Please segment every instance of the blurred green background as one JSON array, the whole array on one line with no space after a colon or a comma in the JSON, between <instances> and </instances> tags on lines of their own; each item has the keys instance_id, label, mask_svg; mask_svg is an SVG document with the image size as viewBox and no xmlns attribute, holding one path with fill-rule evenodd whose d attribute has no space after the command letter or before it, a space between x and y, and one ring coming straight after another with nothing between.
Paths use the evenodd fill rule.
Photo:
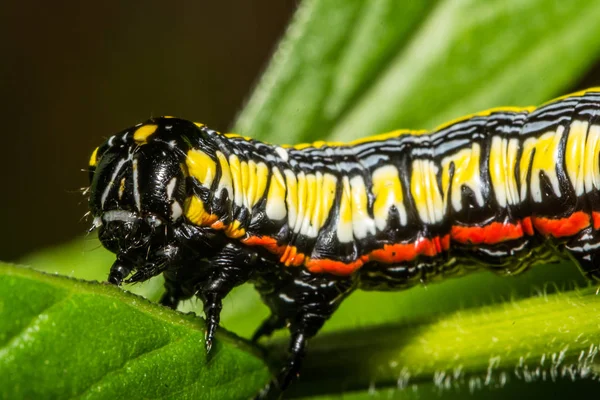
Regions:
<instances>
[{"instance_id":1,"label":"blurred green background","mask_svg":"<svg viewBox=\"0 0 600 400\"><path fill-rule=\"evenodd\" d=\"M0 260L14 260L32 250L54 245L85 234L88 224L80 219L88 209L78 189L87 185L87 174L83 172L92 150L111 134L155 115L174 115L205 123L219 130L228 130L266 64L296 6L297 1L157 1L99 2L10 0L0 2L0 106L3 115L2 134L0 217L3 228L0 234Z\"/></svg>"}]
</instances>

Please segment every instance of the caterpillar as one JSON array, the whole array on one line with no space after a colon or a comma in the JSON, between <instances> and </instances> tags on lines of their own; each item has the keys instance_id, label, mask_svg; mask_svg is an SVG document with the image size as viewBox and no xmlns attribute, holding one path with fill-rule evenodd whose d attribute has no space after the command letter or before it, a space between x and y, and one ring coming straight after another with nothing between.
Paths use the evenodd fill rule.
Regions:
<instances>
[{"instance_id":1,"label":"caterpillar","mask_svg":"<svg viewBox=\"0 0 600 400\"><path fill-rule=\"evenodd\" d=\"M154 118L112 136L93 152L89 164L91 186L89 204L101 243L117 256L107 279L114 284L143 281L163 273L166 291L160 303L175 309L180 301L196 295L203 301L207 327L205 347L210 351L219 322L223 299L236 285L252 282L272 312L254 333L253 342L287 325L291 334L288 362L263 393L284 390L298 374L307 344L352 290L397 290L482 268L513 276L533 265L571 258L589 278L600 278L600 87L554 99L538 108L496 108L463 117L429 131L400 130L347 143L318 142L293 146L274 145L233 134L221 134L203 125L172 117Z\"/></svg>"}]
</instances>

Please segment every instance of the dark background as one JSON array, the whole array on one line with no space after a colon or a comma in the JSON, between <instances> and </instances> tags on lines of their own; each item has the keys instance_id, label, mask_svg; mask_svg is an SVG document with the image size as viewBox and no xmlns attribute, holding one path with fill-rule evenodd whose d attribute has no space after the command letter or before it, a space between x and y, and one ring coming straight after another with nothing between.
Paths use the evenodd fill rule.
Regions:
<instances>
[{"instance_id":1,"label":"dark background","mask_svg":"<svg viewBox=\"0 0 600 400\"><path fill-rule=\"evenodd\" d=\"M156 115L173 115L205 123L217 130L227 131L266 64L297 5L296 1L280 0L262 1L122 1L94 2L93 1L0 1L0 107L2 111L0 173L0 260L12 260L32 250L54 245L84 234L89 224L81 219L88 208L78 189L87 185L87 174L80 171L86 168L91 151L111 134Z\"/></svg>"}]
</instances>

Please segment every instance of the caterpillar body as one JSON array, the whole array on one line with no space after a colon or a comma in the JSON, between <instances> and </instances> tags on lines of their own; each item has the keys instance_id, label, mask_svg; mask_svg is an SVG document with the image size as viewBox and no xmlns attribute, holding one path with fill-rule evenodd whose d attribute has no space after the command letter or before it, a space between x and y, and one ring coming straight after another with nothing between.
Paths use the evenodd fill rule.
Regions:
<instances>
[{"instance_id":1,"label":"caterpillar body","mask_svg":"<svg viewBox=\"0 0 600 400\"><path fill-rule=\"evenodd\" d=\"M175 308L180 300L196 295L202 299L207 322L206 347L210 350L224 298L234 286L252 281L272 312L257 330L253 341L287 325L291 331L290 359L268 390L283 390L298 373L308 338L313 337L346 296L356 289L395 290L484 267L502 274L516 274L535 264L571 257L588 277L600 277L600 87L561 97L540 107L492 109L455 120L432 131L396 131L344 144L323 142L293 146L273 145L233 134L221 134L202 125L171 117L154 118L113 136L93 152L89 165L91 185L89 204L102 244L117 255L108 278L113 283L144 281L163 272L167 290L160 303Z\"/></svg>"}]
</instances>

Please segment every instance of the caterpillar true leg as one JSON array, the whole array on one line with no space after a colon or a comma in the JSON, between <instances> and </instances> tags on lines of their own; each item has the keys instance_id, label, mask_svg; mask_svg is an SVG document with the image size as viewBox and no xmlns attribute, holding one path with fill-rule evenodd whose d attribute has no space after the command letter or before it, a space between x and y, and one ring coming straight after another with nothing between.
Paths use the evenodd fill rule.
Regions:
<instances>
[{"instance_id":1,"label":"caterpillar true leg","mask_svg":"<svg viewBox=\"0 0 600 400\"><path fill-rule=\"evenodd\" d=\"M162 305L168 307L172 309L176 309L179 304L180 300L184 299L182 284L177 280L175 272L170 272L168 271L164 273L165 281L164 285L166 290L159 302Z\"/></svg>"},{"instance_id":2,"label":"caterpillar true leg","mask_svg":"<svg viewBox=\"0 0 600 400\"><path fill-rule=\"evenodd\" d=\"M264 336L270 336L274 331L283 328L287 322L283 316L271 313L269 317L264 320L254 333L251 339L252 342L256 342Z\"/></svg>"},{"instance_id":3,"label":"caterpillar true leg","mask_svg":"<svg viewBox=\"0 0 600 400\"><path fill-rule=\"evenodd\" d=\"M256 261L256 253L233 243L229 243L209 261L210 266L209 268L208 277L198 293L204 304L204 311L206 320L207 328L205 339L205 344L207 351L210 351L214 339L214 335L220 322L220 315L222 308L222 299L235 287L249 280L252 274L254 265Z\"/></svg>"}]
</instances>

